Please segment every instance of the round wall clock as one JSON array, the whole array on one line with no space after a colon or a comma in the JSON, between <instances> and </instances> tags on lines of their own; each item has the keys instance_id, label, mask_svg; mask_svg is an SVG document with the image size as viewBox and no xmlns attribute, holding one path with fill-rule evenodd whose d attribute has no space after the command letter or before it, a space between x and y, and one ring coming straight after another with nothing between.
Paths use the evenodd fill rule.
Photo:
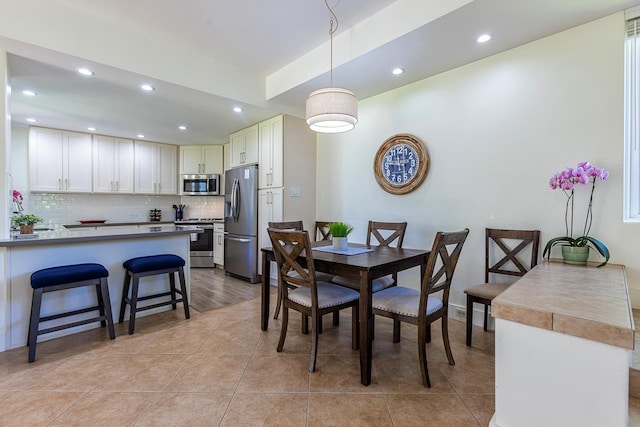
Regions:
<instances>
[{"instance_id":1,"label":"round wall clock","mask_svg":"<svg viewBox=\"0 0 640 427\"><path fill-rule=\"evenodd\" d=\"M382 189L392 194L406 194L420 186L426 177L429 167L429 156L425 145L417 138L409 134L398 134L387 139L380 147L375 155L373 168L376 180Z\"/></svg>"}]
</instances>

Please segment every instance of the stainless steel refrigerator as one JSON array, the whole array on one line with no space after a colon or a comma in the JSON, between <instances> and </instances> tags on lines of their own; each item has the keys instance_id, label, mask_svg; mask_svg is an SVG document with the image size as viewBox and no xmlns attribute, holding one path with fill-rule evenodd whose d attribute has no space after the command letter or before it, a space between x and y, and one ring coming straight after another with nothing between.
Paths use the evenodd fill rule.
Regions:
<instances>
[{"instance_id":1,"label":"stainless steel refrigerator","mask_svg":"<svg viewBox=\"0 0 640 427\"><path fill-rule=\"evenodd\" d=\"M225 237L224 264L225 272L237 276L247 279L252 283L258 282L257 260L258 252L258 165L250 165L227 170L225 176Z\"/></svg>"}]
</instances>

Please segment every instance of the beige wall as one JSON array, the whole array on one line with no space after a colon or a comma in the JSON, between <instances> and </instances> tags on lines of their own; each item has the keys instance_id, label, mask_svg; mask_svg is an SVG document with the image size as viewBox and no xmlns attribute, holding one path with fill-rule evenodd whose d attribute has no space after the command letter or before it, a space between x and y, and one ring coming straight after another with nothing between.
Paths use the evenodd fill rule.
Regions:
<instances>
[{"instance_id":1,"label":"beige wall","mask_svg":"<svg viewBox=\"0 0 640 427\"><path fill-rule=\"evenodd\" d=\"M624 224L622 220L623 170L623 110L624 14L618 14L563 32L381 95L360 101L359 122L353 131L338 135L319 135L317 147L317 217L349 222L356 227L352 240L365 241L367 219L409 221L405 247L430 248L435 231L471 228L470 235L461 257L453 286L452 304L465 306L463 288L484 280L484 227L538 229L542 230L541 245L554 236L564 235L564 195L547 187L552 174L585 159L610 171L610 178L596 188L592 235L605 243L611 251L611 262L626 265L634 306L640 306L640 224ZM402 196L387 195L376 183L371 169L375 152L385 139L397 133L411 133L423 140L429 149L432 165L425 183L413 193ZM417 272L404 276L405 284L417 287ZM586 205L587 190L584 186L579 193L578 206Z\"/></svg>"}]
</instances>

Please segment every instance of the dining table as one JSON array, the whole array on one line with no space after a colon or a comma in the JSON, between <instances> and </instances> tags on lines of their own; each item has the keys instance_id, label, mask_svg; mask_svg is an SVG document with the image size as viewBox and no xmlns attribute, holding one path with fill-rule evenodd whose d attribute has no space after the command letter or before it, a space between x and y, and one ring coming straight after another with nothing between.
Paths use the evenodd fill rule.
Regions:
<instances>
[{"instance_id":1,"label":"dining table","mask_svg":"<svg viewBox=\"0 0 640 427\"><path fill-rule=\"evenodd\" d=\"M430 250L420 249L409 249L359 244L348 242L349 249L355 249L350 252L359 252L359 249L367 249L366 252L351 254L321 250L312 250L315 271L327 273L357 280L360 284L359 291L360 295L359 304L360 365L361 383L366 386L370 385L371 379L373 330L374 326L372 306L372 281L377 278L419 266L421 279L424 275ZM270 287L271 261L276 261L272 247L263 247L262 252L261 313L261 329L265 332L268 328L270 309ZM330 241L311 242L313 248L331 245Z\"/></svg>"}]
</instances>

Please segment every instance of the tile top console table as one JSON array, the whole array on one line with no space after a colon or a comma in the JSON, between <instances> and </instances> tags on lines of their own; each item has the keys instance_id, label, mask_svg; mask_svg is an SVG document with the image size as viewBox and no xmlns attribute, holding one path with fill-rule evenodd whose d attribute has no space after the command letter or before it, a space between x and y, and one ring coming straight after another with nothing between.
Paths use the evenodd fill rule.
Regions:
<instances>
[{"instance_id":1,"label":"tile top console table","mask_svg":"<svg viewBox=\"0 0 640 427\"><path fill-rule=\"evenodd\" d=\"M634 342L634 326L624 266L611 264L597 269L596 263L580 266L567 265L559 261L552 260L541 263L496 298L492 304L492 316L496 318L495 360L496 392L496 411L490 425L500 427L537 425L624 426L628 425L628 391L629 369Z\"/></svg>"}]
</instances>

